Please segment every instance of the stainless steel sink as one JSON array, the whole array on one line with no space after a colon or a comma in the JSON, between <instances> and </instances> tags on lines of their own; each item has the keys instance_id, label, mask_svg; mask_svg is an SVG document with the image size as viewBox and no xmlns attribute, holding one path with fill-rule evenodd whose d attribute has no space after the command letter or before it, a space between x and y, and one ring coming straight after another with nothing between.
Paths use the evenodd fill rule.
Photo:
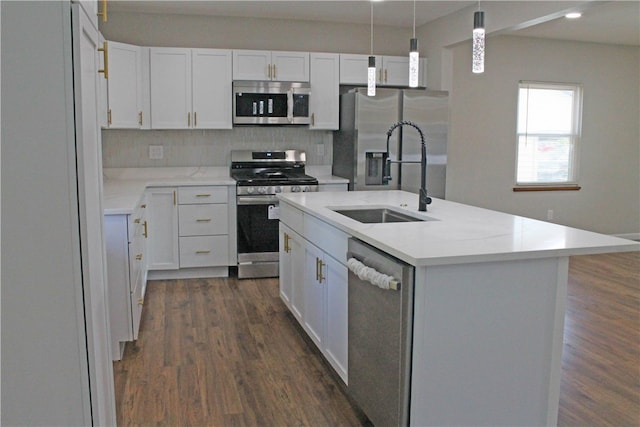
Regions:
<instances>
[{"instance_id":1,"label":"stainless steel sink","mask_svg":"<svg viewBox=\"0 0 640 427\"><path fill-rule=\"evenodd\" d=\"M362 223L386 223L409 222L418 222L431 219L428 218L415 217L396 210L394 210L387 208L356 208L352 209L331 209L335 212L353 219Z\"/></svg>"}]
</instances>

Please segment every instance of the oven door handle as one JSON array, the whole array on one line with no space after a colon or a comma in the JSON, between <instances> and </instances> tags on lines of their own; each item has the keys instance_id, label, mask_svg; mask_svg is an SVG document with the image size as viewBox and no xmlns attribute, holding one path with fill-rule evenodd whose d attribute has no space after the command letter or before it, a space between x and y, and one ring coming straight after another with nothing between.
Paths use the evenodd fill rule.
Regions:
<instances>
[{"instance_id":1,"label":"oven door handle","mask_svg":"<svg viewBox=\"0 0 640 427\"><path fill-rule=\"evenodd\" d=\"M239 196L237 198L237 205L276 205L280 202L276 196Z\"/></svg>"}]
</instances>

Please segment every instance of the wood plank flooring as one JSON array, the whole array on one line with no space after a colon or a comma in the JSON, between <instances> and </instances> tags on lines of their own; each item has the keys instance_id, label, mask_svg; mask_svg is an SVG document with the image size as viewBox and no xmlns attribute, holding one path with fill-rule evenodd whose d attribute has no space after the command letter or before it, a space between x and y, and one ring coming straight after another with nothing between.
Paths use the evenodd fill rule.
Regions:
<instances>
[{"instance_id":1,"label":"wood plank flooring","mask_svg":"<svg viewBox=\"0 0 640 427\"><path fill-rule=\"evenodd\" d=\"M114 363L118 426L361 426L369 423L357 409L353 408L335 376L279 299L277 279L243 280L224 278L149 282L138 342L128 344L123 360ZM634 253L571 257L558 424L562 426L640 426L640 253Z\"/></svg>"}]
</instances>

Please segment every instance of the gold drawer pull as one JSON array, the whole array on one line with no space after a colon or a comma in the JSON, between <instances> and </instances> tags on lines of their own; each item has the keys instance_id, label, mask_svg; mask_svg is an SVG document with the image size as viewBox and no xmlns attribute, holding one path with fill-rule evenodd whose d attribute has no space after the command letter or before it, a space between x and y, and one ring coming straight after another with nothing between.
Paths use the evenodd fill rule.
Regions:
<instances>
[{"instance_id":1,"label":"gold drawer pull","mask_svg":"<svg viewBox=\"0 0 640 427\"><path fill-rule=\"evenodd\" d=\"M210 194L197 194L196 197L209 197L212 195Z\"/></svg>"},{"instance_id":2,"label":"gold drawer pull","mask_svg":"<svg viewBox=\"0 0 640 427\"><path fill-rule=\"evenodd\" d=\"M148 225L147 221L144 221L143 226L144 224L144 230L143 235L146 239L148 236Z\"/></svg>"},{"instance_id":3,"label":"gold drawer pull","mask_svg":"<svg viewBox=\"0 0 640 427\"><path fill-rule=\"evenodd\" d=\"M200 218L195 220L197 221L195 222L211 222L211 219L209 218Z\"/></svg>"},{"instance_id":4,"label":"gold drawer pull","mask_svg":"<svg viewBox=\"0 0 640 427\"><path fill-rule=\"evenodd\" d=\"M144 301L144 299L143 298L139 298L137 301L138 305L143 305Z\"/></svg>"},{"instance_id":5,"label":"gold drawer pull","mask_svg":"<svg viewBox=\"0 0 640 427\"><path fill-rule=\"evenodd\" d=\"M142 221L141 220L140 218L136 218L135 220L134 218L134 223L138 224Z\"/></svg>"},{"instance_id":6,"label":"gold drawer pull","mask_svg":"<svg viewBox=\"0 0 640 427\"><path fill-rule=\"evenodd\" d=\"M147 205L145 204L141 204L140 208L141 207L142 208L146 208Z\"/></svg>"},{"instance_id":7,"label":"gold drawer pull","mask_svg":"<svg viewBox=\"0 0 640 427\"><path fill-rule=\"evenodd\" d=\"M135 257L135 259L139 261L142 260L143 256L142 254L137 254Z\"/></svg>"},{"instance_id":8,"label":"gold drawer pull","mask_svg":"<svg viewBox=\"0 0 640 427\"><path fill-rule=\"evenodd\" d=\"M212 251L208 250L198 250L194 253L199 254L208 254Z\"/></svg>"}]
</instances>

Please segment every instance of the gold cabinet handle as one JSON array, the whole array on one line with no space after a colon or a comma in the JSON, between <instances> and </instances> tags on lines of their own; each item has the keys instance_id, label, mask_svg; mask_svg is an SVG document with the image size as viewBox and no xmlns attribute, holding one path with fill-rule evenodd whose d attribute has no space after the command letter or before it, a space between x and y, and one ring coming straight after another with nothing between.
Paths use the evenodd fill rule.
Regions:
<instances>
[{"instance_id":1,"label":"gold cabinet handle","mask_svg":"<svg viewBox=\"0 0 640 427\"><path fill-rule=\"evenodd\" d=\"M379 82L383 83L381 82L383 82L382 75L382 71L383 73L382 69L379 69L379 74L378 72L379 77L378 78Z\"/></svg>"},{"instance_id":2,"label":"gold cabinet handle","mask_svg":"<svg viewBox=\"0 0 640 427\"><path fill-rule=\"evenodd\" d=\"M98 48L98 51L103 52L104 68L98 70L98 73L103 73L104 78L108 80L108 45L107 41L103 41L103 46L102 48ZM107 20L103 18L105 21Z\"/></svg>"},{"instance_id":3,"label":"gold cabinet handle","mask_svg":"<svg viewBox=\"0 0 640 427\"><path fill-rule=\"evenodd\" d=\"M208 250L198 250L194 253L199 254L208 254L212 251Z\"/></svg>"},{"instance_id":4,"label":"gold cabinet handle","mask_svg":"<svg viewBox=\"0 0 640 427\"><path fill-rule=\"evenodd\" d=\"M197 127L197 112L194 112L194 127Z\"/></svg>"},{"instance_id":5,"label":"gold cabinet handle","mask_svg":"<svg viewBox=\"0 0 640 427\"><path fill-rule=\"evenodd\" d=\"M276 65L274 63L273 65L273 78L274 80L277 79Z\"/></svg>"},{"instance_id":6,"label":"gold cabinet handle","mask_svg":"<svg viewBox=\"0 0 640 427\"><path fill-rule=\"evenodd\" d=\"M196 219L196 222L211 222L211 219L209 218L200 218Z\"/></svg>"},{"instance_id":7,"label":"gold cabinet handle","mask_svg":"<svg viewBox=\"0 0 640 427\"><path fill-rule=\"evenodd\" d=\"M148 237L148 224L146 220L145 220L143 224L144 228L143 236L146 238Z\"/></svg>"},{"instance_id":8,"label":"gold cabinet handle","mask_svg":"<svg viewBox=\"0 0 640 427\"><path fill-rule=\"evenodd\" d=\"M139 125L142 126L143 124L143 113L141 110L138 115L139 115Z\"/></svg>"},{"instance_id":9,"label":"gold cabinet handle","mask_svg":"<svg viewBox=\"0 0 640 427\"><path fill-rule=\"evenodd\" d=\"M144 209L145 207L146 209L146 204L141 204L140 207Z\"/></svg>"},{"instance_id":10,"label":"gold cabinet handle","mask_svg":"<svg viewBox=\"0 0 640 427\"><path fill-rule=\"evenodd\" d=\"M315 126L315 113L312 113L311 116L311 126Z\"/></svg>"},{"instance_id":11,"label":"gold cabinet handle","mask_svg":"<svg viewBox=\"0 0 640 427\"><path fill-rule=\"evenodd\" d=\"M137 224L138 224L142 221L141 220L140 218L136 218L135 220L134 218L134 223Z\"/></svg>"},{"instance_id":12,"label":"gold cabinet handle","mask_svg":"<svg viewBox=\"0 0 640 427\"><path fill-rule=\"evenodd\" d=\"M177 197L175 189L173 192L173 201L174 207L177 203Z\"/></svg>"},{"instance_id":13,"label":"gold cabinet handle","mask_svg":"<svg viewBox=\"0 0 640 427\"><path fill-rule=\"evenodd\" d=\"M192 113L188 112L188 127L191 127L191 114Z\"/></svg>"},{"instance_id":14,"label":"gold cabinet handle","mask_svg":"<svg viewBox=\"0 0 640 427\"><path fill-rule=\"evenodd\" d=\"M142 260L143 256L142 254L137 254L135 257L135 259L139 261Z\"/></svg>"},{"instance_id":15,"label":"gold cabinet handle","mask_svg":"<svg viewBox=\"0 0 640 427\"><path fill-rule=\"evenodd\" d=\"M322 270L325 264L320 258L319 261L319 274L318 272L319 277L318 279L319 283L323 283L323 282L325 278L322 273Z\"/></svg>"},{"instance_id":16,"label":"gold cabinet handle","mask_svg":"<svg viewBox=\"0 0 640 427\"><path fill-rule=\"evenodd\" d=\"M211 194L207 194L204 193L200 194L196 194L196 197L200 198L205 197L211 197Z\"/></svg>"},{"instance_id":17,"label":"gold cabinet handle","mask_svg":"<svg viewBox=\"0 0 640 427\"><path fill-rule=\"evenodd\" d=\"M272 72L271 71L271 64L268 64L268 78L271 79Z\"/></svg>"},{"instance_id":18,"label":"gold cabinet handle","mask_svg":"<svg viewBox=\"0 0 640 427\"><path fill-rule=\"evenodd\" d=\"M319 281L320 274L319 269L319 264L320 260L316 257L316 281Z\"/></svg>"},{"instance_id":19,"label":"gold cabinet handle","mask_svg":"<svg viewBox=\"0 0 640 427\"><path fill-rule=\"evenodd\" d=\"M107 113L108 117L108 125L111 125L112 123L112 111L110 108Z\"/></svg>"},{"instance_id":20,"label":"gold cabinet handle","mask_svg":"<svg viewBox=\"0 0 640 427\"><path fill-rule=\"evenodd\" d=\"M292 250L291 249L289 245L290 236L286 233L284 233L284 250L287 254L288 253Z\"/></svg>"},{"instance_id":21,"label":"gold cabinet handle","mask_svg":"<svg viewBox=\"0 0 640 427\"><path fill-rule=\"evenodd\" d=\"M144 304L144 300L143 298L139 298L137 301L138 305L142 305Z\"/></svg>"},{"instance_id":22,"label":"gold cabinet handle","mask_svg":"<svg viewBox=\"0 0 640 427\"><path fill-rule=\"evenodd\" d=\"M102 0L102 9L101 13L99 10L96 15L102 17L102 21L105 22L107 22L107 0Z\"/></svg>"},{"instance_id":23,"label":"gold cabinet handle","mask_svg":"<svg viewBox=\"0 0 640 427\"><path fill-rule=\"evenodd\" d=\"M384 74L384 82L387 83L388 77L388 71L389 70L385 69Z\"/></svg>"}]
</instances>

